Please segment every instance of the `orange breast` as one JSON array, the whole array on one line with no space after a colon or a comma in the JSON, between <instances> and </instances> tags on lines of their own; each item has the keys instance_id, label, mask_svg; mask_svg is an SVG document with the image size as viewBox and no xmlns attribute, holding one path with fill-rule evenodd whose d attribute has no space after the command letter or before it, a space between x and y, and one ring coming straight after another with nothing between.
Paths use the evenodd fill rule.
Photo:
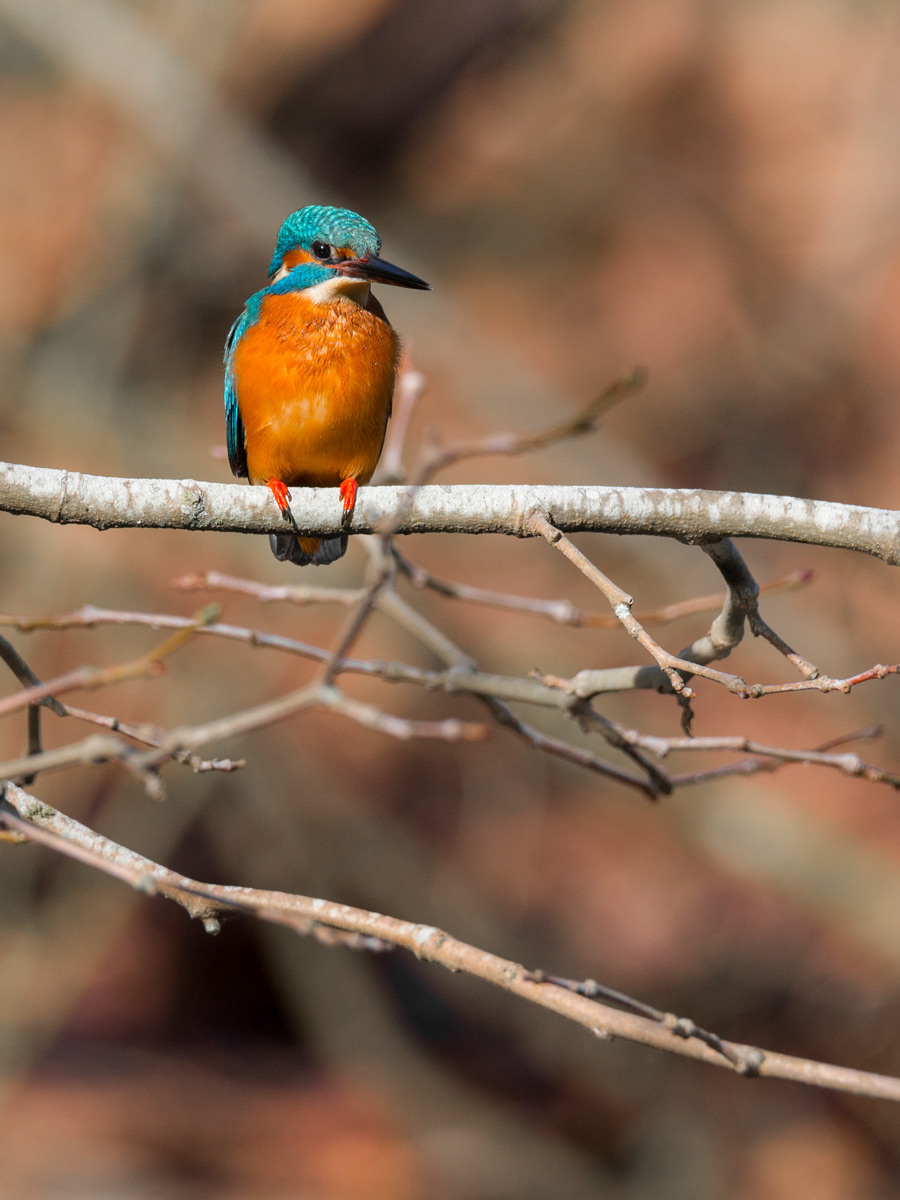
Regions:
<instances>
[{"instance_id":1,"label":"orange breast","mask_svg":"<svg viewBox=\"0 0 900 1200\"><path fill-rule=\"evenodd\" d=\"M364 484L371 478L381 452L393 393L399 343L378 302L371 297L365 308L344 297L327 304L313 304L299 292L266 296L257 322L247 330L234 350L233 365L238 401L245 430L249 480L256 485L276 477L290 486L334 486L351 477Z\"/></svg>"}]
</instances>

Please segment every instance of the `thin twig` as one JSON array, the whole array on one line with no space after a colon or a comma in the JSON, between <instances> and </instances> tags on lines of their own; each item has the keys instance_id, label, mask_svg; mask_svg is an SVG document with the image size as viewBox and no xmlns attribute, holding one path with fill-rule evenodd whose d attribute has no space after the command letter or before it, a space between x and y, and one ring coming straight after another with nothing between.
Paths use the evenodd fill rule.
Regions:
<instances>
[{"instance_id":1,"label":"thin twig","mask_svg":"<svg viewBox=\"0 0 900 1200\"><path fill-rule=\"evenodd\" d=\"M567 599L547 600L499 592L441 579L409 560L395 546L394 554L398 567L416 588L426 588L446 597L476 604L544 616L557 623L569 626L612 630L620 626L615 614L601 613L580 609ZM726 597L719 592L669 604L658 608L637 612L636 617L643 626L661 626L686 617L720 609ZM812 578L812 570L798 570L760 587L760 591L772 593L799 589L809 584ZM301 594L295 601L290 588L280 589L261 586L259 598L263 600L280 598L298 603L305 603L302 593L308 589L297 589ZM287 593L280 597L267 594L277 591ZM237 587L231 589L226 585L222 590L244 590ZM203 576L191 577L199 583ZM218 586L211 582L208 587L214 589Z\"/></svg>"},{"instance_id":2,"label":"thin twig","mask_svg":"<svg viewBox=\"0 0 900 1200\"><path fill-rule=\"evenodd\" d=\"M158 645L137 659L107 667L82 666L43 683L36 683L22 692L0 700L0 716L73 690L92 690L131 680L161 674L164 670L164 660L187 644L201 628L216 623L220 611L218 605L207 605L194 617Z\"/></svg>"},{"instance_id":3,"label":"thin twig","mask_svg":"<svg viewBox=\"0 0 900 1200\"><path fill-rule=\"evenodd\" d=\"M206 572L191 573L172 580L171 585L180 591L214 591L234 593L249 596L263 603L287 602L299 606L319 604L334 604L349 608L360 599L363 589L355 588L331 588L312 585L266 585L253 580L235 577L212 570Z\"/></svg>"},{"instance_id":4,"label":"thin twig","mask_svg":"<svg viewBox=\"0 0 900 1200\"><path fill-rule=\"evenodd\" d=\"M406 472L403 463L403 455L411 419L425 391L426 380L423 374L408 366L399 376L393 399L393 411L376 477L379 483L393 484L405 482Z\"/></svg>"},{"instance_id":5,"label":"thin twig","mask_svg":"<svg viewBox=\"0 0 900 1200\"><path fill-rule=\"evenodd\" d=\"M452 694L474 696L488 707L497 722L533 747L644 792L650 799L670 792L673 788L726 776L775 769L750 760L689 775L668 776L633 750L641 748L641 735L609 721L584 704L585 700L610 691L662 687L665 678L657 668L616 668L581 672L570 681L547 676L529 679L485 673L441 631L394 592L386 589L375 599L378 610L402 626L447 666L444 670L432 671L396 661L341 659L339 672L360 674ZM621 771L589 750L544 733L517 716L508 706L511 701L555 709L599 730L610 745L627 754L642 768L648 780ZM182 629L192 627L192 619L165 614L131 613L87 606L70 614L44 618L0 616L0 623L25 630L83 628L106 624ZM60 705L63 711L162 750L196 770L234 770L244 760L201 759L184 748L173 749L172 735L145 725L136 727ZM278 635L218 623L196 629L198 634L226 638L252 647L277 649L325 664L332 659L332 651ZM458 731L453 718L419 726L383 713L382 732L401 737L422 736L471 740L484 736L484 726L466 723ZM885 668L878 667L845 681L825 678L774 687L776 691L799 688L844 691L866 679L876 679ZM842 755L842 762L822 762L864 779L893 785L893 774L863 762L859 769ZM709 739L670 739L673 748L703 750ZM803 751L784 750L782 763L805 760ZM714 748L747 751L741 737ZM654 751L667 739L650 739L644 747ZM20 762L0 765L0 775ZM378 721L368 719L364 722L377 729ZM285 599L279 587L273 599ZM82 761L76 751L70 763ZM349 706L344 715L356 719ZM754 685L763 693L766 685Z\"/></svg>"},{"instance_id":6,"label":"thin twig","mask_svg":"<svg viewBox=\"0 0 900 1200\"><path fill-rule=\"evenodd\" d=\"M119 734L141 744L156 747L160 746L167 735L165 730L147 723L135 725L123 721L118 718L96 713L70 705L64 705L64 715L86 722ZM246 760L225 758L203 759L196 755L183 751L172 754L174 761L187 765L195 773L204 773L212 771L228 773L241 769L247 765Z\"/></svg>"},{"instance_id":7,"label":"thin twig","mask_svg":"<svg viewBox=\"0 0 900 1200\"><path fill-rule=\"evenodd\" d=\"M636 367L626 375L614 381L573 417L540 430L529 433L501 432L442 446L434 433L431 446L424 450L410 480L410 485L394 512L378 524L377 531L388 545L387 539L401 530L422 489L444 469L466 459L492 455L515 456L544 448L558 441L585 434L594 430L601 416L628 394L644 385L645 373Z\"/></svg>"},{"instance_id":8,"label":"thin twig","mask_svg":"<svg viewBox=\"0 0 900 1200\"><path fill-rule=\"evenodd\" d=\"M389 550L389 538L385 535L375 544L380 548L373 554L370 564L370 578L349 615L319 676L319 682L323 688L328 688L340 672L345 656L356 640L374 609L379 597L390 581L393 565Z\"/></svg>"},{"instance_id":9,"label":"thin twig","mask_svg":"<svg viewBox=\"0 0 900 1200\"><path fill-rule=\"evenodd\" d=\"M27 711L27 755L32 756L42 753L41 707L46 706L59 715L63 710L62 705L53 696L45 696L34 703L28 704ZM0 656L26 690L41 687L41 682L15 648L4 638L0 637ZM29 786L33 781L33 775L22 776L23 786Z\"/></svg>"},{"instance_id":10,"label":"thin twig","mask_svg":"<svg viewBox=\"0 0 900 1200\"><path fill-rule=\"evenodd\" d=\"M777 684L747 683L738 676L731 676L699 667L683 658L672 657L672 664L680 671L692 668L693 673L723 684L729 691L743 699L757 699L768 696L801 692L838 693L846 694L861 684L883 679L900 673L900 664L877 664L852 676L839 678L821 675L815 678ZM535 679L548 687L556 687L579 699L590 699L599 695L639 688L653 690L665 690L666 680L661 670L631 667L580 671L569 680L546 674L536 674Z\"/></svg>"},{"instance_id":11,"label":"thin twig","mask_svg":"<svg viewBox=\"0 0 900 1200\"><path fill-rule=\"evenodd\" d=\"M531 519L531 528L566 557L602 592L623 627L653 657L674 691L688 700L694 695L679 672L683 672L688 676L697 673L727 684L734 678L681 659L665 650L649 635L633 614L633 598L605 575L558 529L543 514L537 513Z\"/></svg>"},{"instance_id":12,"label":"thin twig","mask_svg":"<svg viewBox=\"0 0 900 1200\"><path fill-rule=\"evenodd\" d=\"M719 1036L700 1027L692 1020L661 1011L650 1005L592 980L575 981L537 970L528 973L535 982L552 984L591 999L608 1001L626 1008L648 1018L686 1039L695 1038L723 1056L739 1074L751 1076L758 1074L763 1052L724 1041Z\"/></svg>"},{"instance_id":13,"label":"thin twig","mask_svg":"<svg viewBox=\"0 0 900 1200\"><path fill-rule=\"evenodd\" d=\"M540 673L536 678L548 687L559 687L582 699L589 699L605 691L623 690L627 687L654 687L663 691L667 685L684 700L690 700L694 694L685 681L695 675L719 684L742 699L755 699L770 695L807 691L847 693L861 683L900 673L900 664L877 664L851 677L836 679L819 674L817 669L797 655L766 626L764 634L806 677L800 681L778 684L749 684L740 676L714 670L707 663L726 657L741 640L744 622L754 605L742 591L745 578L755 585L746 569L732 589L732 576L724 573L730 589L721 613L712 624L708 633L680 655L673 655L654 640L632 614L633 598L607 577L558 529L540 512L530 518L531 527L568 558L605 596L623 627L656 661L660 675L656 684L650 676L639 682L629 674L620 677L620 671L631 672L632 668L618 669L614 672L584 670L568 681ZM743 562L730 542L724 540L715 547L704 546L718 564L716 551L721 548L720 560Z\"/></svg>"},{"instance_id":14,"label":"thin twig","mask_svg":"<svg viewBox=\"0 0 900 1200\"><path fill-rule=\"evenodd\" d=\"M871 727L833 739L828 743L809 749L794 749L768 745L742 735L728 736L666 738L641 733L610 720L589 707L580 714L584 725L597 727L615 745L643 748L661 758L679 752L741 753L759 757L707 771L668 776L668 784L673 788L729 775L748 774L773 770L780 766L791 764L817 765L838 770L844 774L900 789L900 775L864 762L858 755L829 753L829 748L853 741L877 737L881 732L880 727Z\"/></svg>"},{"instance_id":15,"label":"thin twig","mask_svg":"<svg viewBox=\"0 0 900 1200\"><path fill-rule=\"evenodd\" d=\"M340 672L380 677L389 682L414 684L432 690L451 693L494 694L503 698L560 709L568 708L573 701L561 688L545 686L529 679L478 672L432 671L394 661L343 658L341 662ZM71 628L93 628L99 625L134 625L155 629L166 628L181 629L191 625L191 619L174 615L119 611L86 606L70 614L44 618L19 617L7 614L0 615L0 624L26 631L41 629L59 631ZM332 658L333 652L325 648L282 636L222 623L216 623L198 630L199 633L241 643L251 647L278 650L325 664ZM385 612L393 603L385 600Z\"/></svg>"},{"instance_id":16,"label":"thin twig","mask_svg":"<svg viewBox=\"0 0 900 1200\"><path fill-rule=\"evenodd\" d=\"M572 417L533 432L500 432L473 439L459 441L445 446L435 445L425 454L414 478L418 486L428 482L440 471L463 460L487 456L515 456L543 449L558 442L593 432L603 416L626 397L640 390L646 381L646 372L641 368L635 368L610 384Z\"/></svg>"},{"instance_id":17,"label":"thin twig","mask_svg":"<svg viewBox=\"0 0 900 1200\"><path fill-rule=\"evenodd\" d=\"M385 592L380 597L380 608L436 656L449 669L444 673L447 686L452 684L453 690L471 690L489 710L498 724L512 732L531 747L615 780L640 791L654 801L660 790L669 790L659 785L661 774L655 767L641 763L649 778L645 780L610 764L590 751L549 735L520 719L497 694L503 688L499 677L491 678L478 671L473 660L445 634L393 592ZM641 755L633 754L634 761L640 761ZM481 691L476 691L476 685L481 683ZM521 680L522 685L532 682Z\"/></svg>"}]
</instances>

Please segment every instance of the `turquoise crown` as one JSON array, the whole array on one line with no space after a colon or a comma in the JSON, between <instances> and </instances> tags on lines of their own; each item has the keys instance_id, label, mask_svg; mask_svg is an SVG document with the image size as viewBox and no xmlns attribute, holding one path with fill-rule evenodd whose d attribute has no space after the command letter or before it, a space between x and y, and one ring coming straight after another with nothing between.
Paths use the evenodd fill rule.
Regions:
<instances>
[{"instance_id":1,"label":"turquoise crown","mask_svg":"<svg viewBox=\"0 0 900 1200\"><path fill-rule=\"evenodd\" d=\"M379 255L381 242L374 227L360 215L350 210L324 206L307 206L291 214L284 222L279 231L269 270L270 276L278 271L286 252L299 247L308 250L314 242L321 241L333 246L349 248L357 258Z\"/></svg>"}]
</instances>

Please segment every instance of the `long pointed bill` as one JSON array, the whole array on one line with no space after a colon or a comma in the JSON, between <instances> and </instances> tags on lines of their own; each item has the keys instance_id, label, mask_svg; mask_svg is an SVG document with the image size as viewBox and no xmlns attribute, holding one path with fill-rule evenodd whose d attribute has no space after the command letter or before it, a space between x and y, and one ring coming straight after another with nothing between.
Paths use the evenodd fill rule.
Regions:
<instances>
[{"instance_id":1,"label":"long pointed bill","mask_svg":"<svg viewBox=\"0 0 900 1200\"><path fill-rule=\"evenodd\" d=\"M348 277L363 279L376 283L381 283L419 290L431 290L431 285L418 277L375 256L370 256L364 259L356 259L346 260L336 265L336 269Z\"/></svg>"}]
</instances>

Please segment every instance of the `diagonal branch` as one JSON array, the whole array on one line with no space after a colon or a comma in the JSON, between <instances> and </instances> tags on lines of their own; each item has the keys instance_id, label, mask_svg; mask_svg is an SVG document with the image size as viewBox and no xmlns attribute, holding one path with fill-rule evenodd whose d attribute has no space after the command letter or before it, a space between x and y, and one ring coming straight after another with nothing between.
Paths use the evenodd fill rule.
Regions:
<instances>
[{"instance_id":1,"label":"diagonal branch","mask_svg":"<svg viewBox=\"0 0 900 1200\"><path fill-rule=\"evenodd\" d=\"M835 769L849 776L886 784L900 791L900 775L865 762L855 753L831 753L835 747L852 741L871 739L881 735L881 727L874 726L837 738L811 749L795 749L764 744L744 735L697 737L690 736L669 738L645 734L613 721L588 706L580 711L580 719L586 727L596 727L610 743L620 748L643 749L661 758L679 752L741 753L753 757L710 770L667 776L668 790L730 775L745 775L774 770L781 766L793 764L815 765Z\"/></svg>"},{"instance_id":2,"label":"diagonal branch","mask_svg":"<svg viewBox=\"0 0 900 1200\"><path fill-rule=\"evenodd\" d=\"M763 619L759 611L758 601L760 589L741 556L729 538L719 542L707 544L701 547L713 561L727 583L730 596L736 608L742 611L754 636L762 637L792 663L805 679L815 679L819 674L818 669L795 652Z\"/></svg>"},{"instance_id":3,"label":"diagonal branch","mask_svg":"<svg viewBox=\"0 0 900 1200\"><path fill-rule=\"evenodd\" d=\"M418 487L431 480L437 473L458 462L476 457L495 456L515 456L544 449L556 443L593 432L604 415L627 396L642 388L646 380L646 372L640 368L635 368L611 383L575 415L540 430L529 432L499 432L444 445L436 444L426 451L415 473L414 483Z\"/></svg>"},{"instance_id":4,"label":"diagonal branch","mask_svg":"<svg viewBox=\"0 0 900 1200\"><path fill-rule=\"evenodd\" d=\"M743 680L709 668L706 663L726 656L741 639L745 614L731 591L727 597L721 614L713 623L709 633L690 660L667 651L652 638L633 614L633 598L606 576L557 528L543 514L534 514L531 522L532 528L574 564L604 595L622 626L647 652L656 662L672 690L687 702L694 694L685 681L695 674L723 684L731 690L740 692L746 686Z\"/></svg>"},{"instance_id":5,"label":"diagonal branch","mask_svg":"<svg viewBox=\"0 0 900 1200\"><path fill-rule=\"evenodd\" d=\"M727 1069L739 1075L782 1079L873 1098L900 1101L900 1079L783 1054L720 1039L688 1021L645 1008L649 1016L600 1003L599 995L635 1009L639 1003L596 985L578 984L536 971L456 939L443 930L317 898L240 887L206 884L179 874L104 837L13 785L8 783L0 807L0 823L8 829L103 871L145 893L162 895L180 904L192 917L202 920L210 932L218 932L217 913L232 910L286 927L303 936L313 935L322 926L359 935L362 948L372 939L411 951L419 958L487 982L585 1027L601 1040L619 1038Z\"/></svg>"},{"instance_id":6,"label":"diagonal branch","mask_svg":"<svg viewBox=\"0 0 900 1200\"><path fill-rule=\"evenodd\" d=\"M632 613L634 599L599 570L565 535L541 513L532 514L531 527L570 560L604 595L622 626L656 660L657 669L621 668L580 671L570 681L547 675L536 675L545 686L557 687L584 700L605 692L647 687L662 691L673 690L683 705L694 697L686 682L694 675L723 685L728 691L744 699L801 691L838 692L847 693L861 683L900 674L900 664L877 664L851 677L839 679L819 674L818 669L795 653L759 616L757 605L758 588L735 548L727 539L703 547L720 569L730 588L721 612L712 623L708 632L679 655L672 654L656 642ZM742 677L713 669L706 664L727 657L743 638L744 622L749 619L755 633L771 642L805 677L800 681L780 684L747 684Z\"/></svg>"}]
</instances>

